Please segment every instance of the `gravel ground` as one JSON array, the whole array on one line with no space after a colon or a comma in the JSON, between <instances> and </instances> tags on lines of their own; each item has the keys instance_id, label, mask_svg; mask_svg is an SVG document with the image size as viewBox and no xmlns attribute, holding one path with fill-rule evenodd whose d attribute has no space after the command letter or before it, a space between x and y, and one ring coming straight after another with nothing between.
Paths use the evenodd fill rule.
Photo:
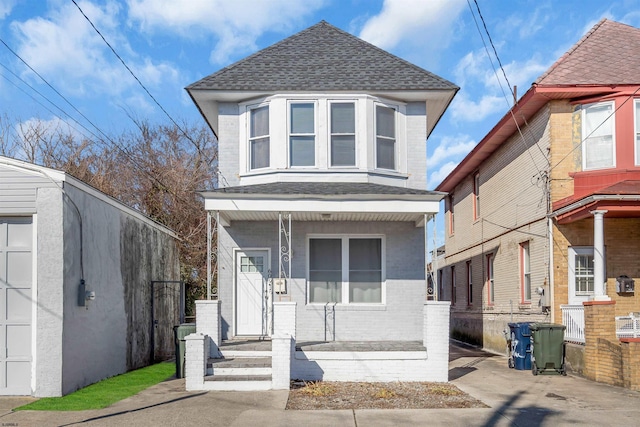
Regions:
<instances>
[{"instance_id":1,"label":"gravel ground","mask_svg":"<svg viewBox=\"0 0 640 427\"><path fill-rule=\"evenodd\" d=\"M463 392L453 385L446 383L414 382L370 383L336 382L314 382L292 381L286 410L343 409L409 409L486 408L486 405Z\"/></svg>"}]
</instances>

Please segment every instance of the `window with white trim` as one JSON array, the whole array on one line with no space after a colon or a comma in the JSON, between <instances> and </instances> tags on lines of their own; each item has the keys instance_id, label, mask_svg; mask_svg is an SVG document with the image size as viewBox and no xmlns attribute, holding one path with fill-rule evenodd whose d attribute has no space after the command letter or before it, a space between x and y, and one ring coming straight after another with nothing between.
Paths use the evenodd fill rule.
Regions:
<instances>
[{"instance_id":1,"label":"window with white trim","mask_svg":"<svg viewBox=\"0 0 640 427\"><path fill-rule=\"evenodd\" d=\"M490 253L487 257L487 301L489 305L493 305L495 300L494 283L494 255Z\"/></svg>"},{"instance_id":2,"label":"window with white trim","mask_svg":"<svg viewBox=\"0 0 640 427\"><path fill-rule=\"evenodd\" d=\"M270 147L269 124L269 106L266 105L250 109L249 113L250 117L249 144L250 148L249 161L251 170L270 167Z\"/></svg>"},{"instance_id":3,"label":"window with white trim","mask_svg":"<svg viewBox=\"0 0 640 427\"><path fill-rule=\"evenodd\" d=\"M290 144L289 148L290 152L290 165L294 167L297 166L315 166L316 137L315 136L315 104L308 102L292 102L290 105L290 117L289 138Z\"/></svg>"},{"instance_id":4,"label":"window with white trim","mask_svg":"<svg viewBox=\"0 0 640 427\"><path fill-rule=\"evenodd\" d=\"M573 257L570 269L570 274L573 274L574 288L575 295L593 295L594 291L594 256L593 249L577 249L572 252Z\"/></svg>"},{"instance_id":5,"label":"window with white trim","mask_svg":"<svg viewBox=\"0 0 640 427\"><path fill-rule=\"evenodd\" d=\"M396 149L396 124L395 109L381 105L376 105L376 123L375 127L376 141L376 167L382 169L396 170L396 165L395 155Z\"/></svg>"},{"instance_id":6,"label":"window with white trim","mask_svg":"<svg viewBox=\"0 0 640 427\"><path fill-rule=\"evenodd\" d=\"M331 102L330 105L330 166L356 166L356 145L355 102Z\"/></svg>"},{"instance_id":7,"label":"window with white trim","mask_svg":"<svg viewBox=\"0 0 640 427\"><path fill-rule=\"evenodd\" d=\"M635 106L635 119L634 121L635 125L634 129L635 141L635 165L640 167L640 100L638 99L634 100Z\"/></svg>"},{"instance_id":8,"label":"window with white trim","mask_svg":"<svg viewBox=\"0 0 640 427\"><path fill-rule=\"evenodd\" d=\"M582 141L583 169L586 170L615 167L614 107L614 101L586 105L583 107L582 126L583 134Z\"/></svg>"},{"instance_id":9,"label":"window with white trim","mask_svg":"<svg viewBox=\"0 0 640 427\"><path fill-rule=\"evenodd\" d=\"M383 303L383 242L382 237L363 237L340 236L336 237L309 237L308 303L318 303L379 304Z\"/></svg>"}]
</instances>

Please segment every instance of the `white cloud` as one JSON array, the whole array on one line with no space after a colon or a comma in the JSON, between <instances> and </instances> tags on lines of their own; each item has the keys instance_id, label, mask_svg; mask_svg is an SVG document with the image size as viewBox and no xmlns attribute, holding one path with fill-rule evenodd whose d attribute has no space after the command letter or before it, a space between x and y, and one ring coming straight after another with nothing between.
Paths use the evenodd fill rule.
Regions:
<instances>
[{"instance_id":1,"label":"white cloud","mask_svg":"<svg viewBox=\"0 0 640 427\"><path fill-rule=\"evenodd\" d=\"M454 137L446 136L442 138L439 144L431 154L427 158L427 171L429 172L433 168L435 171L429 174L428 179L427 188L435 188L457 165L476 145L476 142L468 135L461 134Z\"/></svg>"},{"instance_id":2,"label":"white cloud","mask_svg":"<svg viewBox=\"0 0 640 427\"><path fill-rule=\"evenodd\" d=\"M436 148L431 155L428 156L427 163L428 167L434 166L452 157L460 159L470 152L475 146L476 142L471 139L469 135L458 135L454 137L444 136L440 143Z\"/></svg>"},{"instance_id":3,"label":"white cloud","mask_svg":"<svg viewBox=\"0 0 640 427\"><path fill-rule=\"evenodd\" d=\"M412 42L422 46L429 45L438 49L443 49L447 46L449 39L453 36L455 27L453 23L466 5L465 0L385 0L380 14L369 18L360 32L360 37L373 44L387 50L395 47L401 42Z\"/></svg>"},{"instance_id":4,"label":"white cloud","mask_svg":"<svg viewBox=\"0 0 640 427\"><path fill-rule=\"evenodd\" d=\"M0 20L4 19L4 18L10 14L12 10L16 3L16 0L0 0Z\"/></svg>"},{"instance_id":5,"label":"white cloud","mask_svg":"<svg viewBox=\"0 0 640 427\"><path fill-rule=\"evenodd\" d=\"M211 53L211 61L215 63L227 63L231 55L256 50L256 39L268 31L288 33L307 16L324 6L324 0L307 0L303 1L277 0L262 1L240 0L128 0L130 23L137 23L144 32L152 33L156 31L165 32L169 31L187 38L193 38L204 35L211 35L219 39Z\"/></svg>"},{"instance_id":6,"label":"white cloud","mask_svg":"<svg viewBox=\"0 0 640 427\"><path fill-rule=\"evenodd\" d=\"M506 112L509 109L504 98L505 97L489 94L482 95L479 100L475 101L471 99L462 90L456 97L452 103L450 108L453 121L476 122L480 122L492 114L502 111Z\"/></svg>"},{"instance_id":7,"label":"white cloud","mask_svg":"<svg viewBox=\"0 0 640 427\"><path fill-rule=\"evenodd\" d=\"M458 164L458 162L447 162L447 163L440 165L439 169L429 175L427 185L427 189L433 189L443 181L449 174Z\"/></svg>"},{"instance_id":8,"label":"white cloud","mask_svg":"<svg viewBox=\"0 0 640 427\"><path fill-rule=\"evenodd\" d=\"M134 79L116 58L105 43L73 4L65 3L58 9L51 10L46 16L35 17L22 22L14 21L11 25L19 44L17 49L20 56L51 83L64 93L72 94L77 96L102 94L119 95L137 85ZM168 63L155 63L147 58L138 58L132 51L118 23L120 7L116 2L108 2L100 6L85 1L78 4L119 54L124 56L127 63L145 85L159 84L161 80L176 79L177 71Z\"/></svg>"}]
</instances>

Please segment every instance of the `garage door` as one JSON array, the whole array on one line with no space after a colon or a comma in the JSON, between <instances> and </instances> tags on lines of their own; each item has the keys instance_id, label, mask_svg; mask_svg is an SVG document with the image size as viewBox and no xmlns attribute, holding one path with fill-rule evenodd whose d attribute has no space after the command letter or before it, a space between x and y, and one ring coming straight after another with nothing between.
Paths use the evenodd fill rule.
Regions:
<instances>
[{"instance_id":1,"label":"garage door","mask_svg":"<svg viewBox=\"0 0 640 427\"><path fill-rule=\"evenodd\" d=\"M0 394L31 394L31 360L32 278L32 223L31 218L6 218L0 217L0 345L0 390Z\"/></svg>"}]
</instances>

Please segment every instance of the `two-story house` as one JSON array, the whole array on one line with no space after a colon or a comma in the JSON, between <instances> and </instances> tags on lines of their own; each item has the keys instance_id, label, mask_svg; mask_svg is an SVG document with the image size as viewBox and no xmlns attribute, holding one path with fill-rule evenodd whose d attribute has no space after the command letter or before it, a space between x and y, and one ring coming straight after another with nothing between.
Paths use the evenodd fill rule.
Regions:
<instances>
[{"instance_id":1,"label":"two-story house","mask_svg":"<svg viewBox=\"0 0 640 427\"><path fill-rule=\"evenodd\" d=\"M295 303L295 330L297 342L422 341L424 331L426 223L437 213L443 194L426 190L426 141L459 88L451 83L323 21L227 67L187 87L188 92L219 139L220 187L202 192L211 221L212 273L220 306L221 339L270 337L273 333L274 301Z\"/></svg>"},{"instance_id":2,"label":"two-story house","mask_svg":"<svg viewBox=\"0 0 640 427\"><path fill-rule=\"evenodd\" d=\"M508 322L541 320L566 324L566 339L579 344L577 353L584 353L584 362L577 357L573 359L574 368L581 371L597 341L590 342L583 315L594 307L611 310L606 317L607 338L617 345L614 317L640 311L640 301L631 284L631 280L640 278L640 238L640 29L604 19L600 22L541 76L510 110L436 189L448 193L445 206L447 221L445 266L441 268L440 282L446 298L452 301L452 332L496 351L505 351L504 333ZM585 365L587 376L596 377L594 370Z\"/></svg>"}]
</instances>

